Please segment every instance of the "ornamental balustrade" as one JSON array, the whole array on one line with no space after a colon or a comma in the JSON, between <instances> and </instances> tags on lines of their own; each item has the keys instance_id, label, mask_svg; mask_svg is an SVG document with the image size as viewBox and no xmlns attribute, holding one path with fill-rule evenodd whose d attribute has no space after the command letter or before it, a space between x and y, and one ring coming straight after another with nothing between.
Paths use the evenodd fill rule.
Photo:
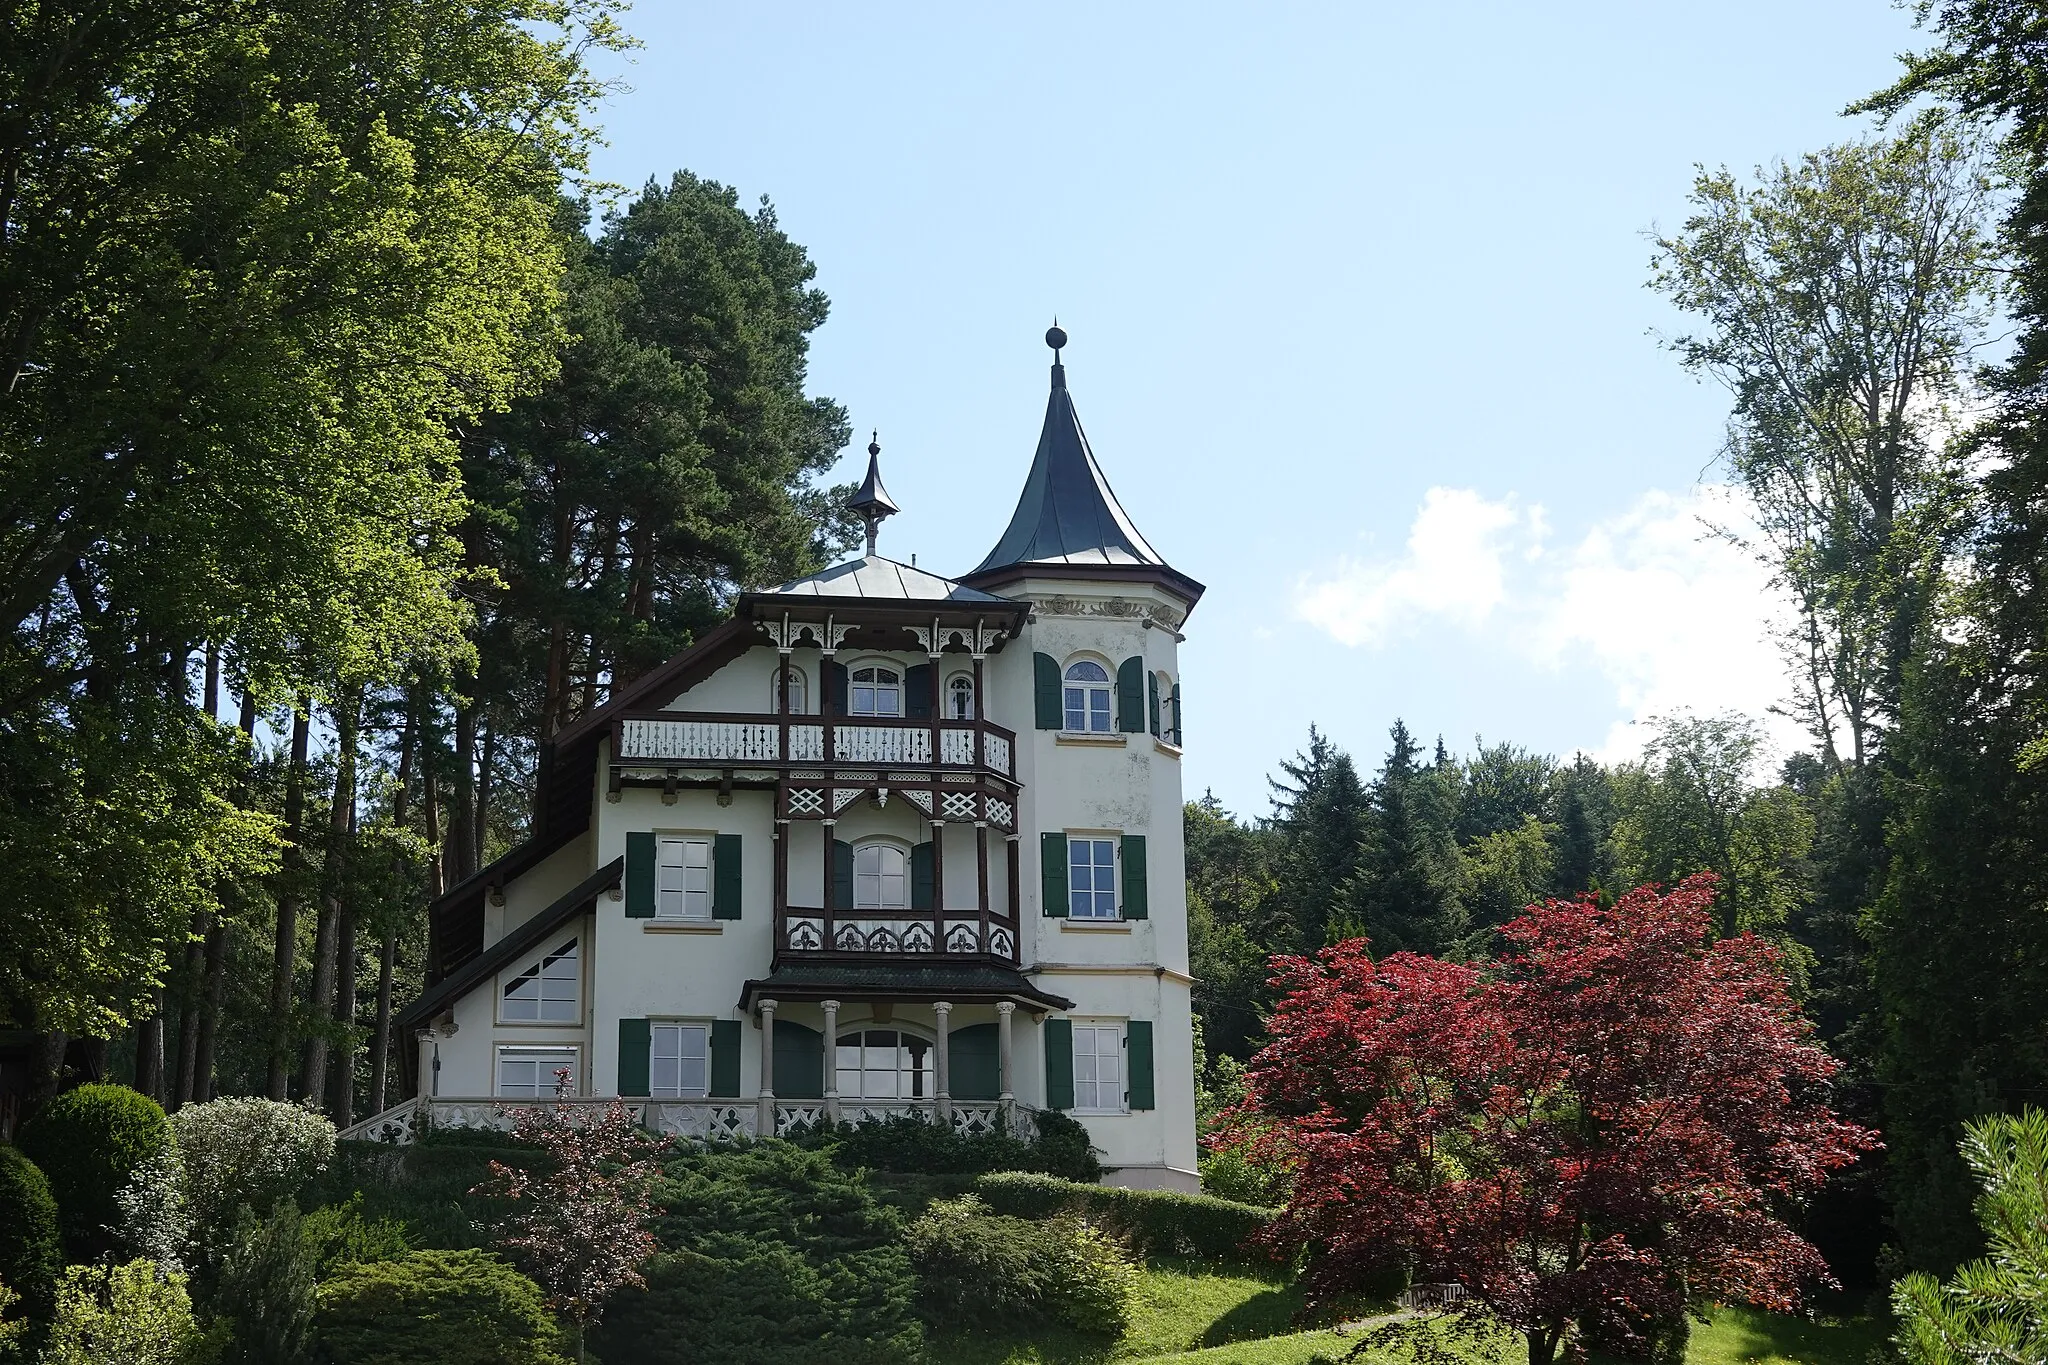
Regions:
<instances>
[{"instance_id":1,"label":"ornamental balustrade","mask_svg":"<svg viewBox=\"0 0 2048 1365\"><path fill-rule=\"evenodd\" d=\"M661 712L621 717L614 730L614 762L657 764L782 764L827 762L899 767L982 768L1008 778L1013 775L1014 733L986 721L956 722L873 717L821 720L739 715Z\"/></svg>"},{"instance_id":2,"label":"ornamental balustrade","mask_svg":"<svg viewBox=\"0 0 2048 1365\"><path fill-rule=\"evenodd\" d=\"M775 1107L775 1134L782 1136L832 1120L835 1107L839 1124L864 1124L905 1117L933 1123L949 1123L954 1130L971 1137L1006 1132L1029 1139L1036 1133L1028 1111L1003 1101L950 1100L943 1118L936 1100L849 1099L844 1100L779 1100ZM523 1102L496 1097L437 1097L410 1099L341 1131L341 1139L402 1146L414 1143L431 1128L465 1128L509 1131ZM756 1100L636 1099L624 1102L636 1124L660 1136L708 1142L729 1142L759 1136L761 1106ZM616 1101L606 1097L575 1097L562 1101L550 1099L529 1103L545 1106L567 1104L573 1121L594 1118Z\"/></svg>"},{"instance_id":3,"label":"ornamental balustrade","mask_svg":"<svg viewBox=\"0 0 2048 1365\"><path fill-rule=\"evenodd\" d=\"M1017 961L1018 931L1013 918L975 909L955 911L864 909L831 910L788 905L777 914L777 954L880 954L896 956L988 955L1013 963Z\"/></svg>"}]
</instances>

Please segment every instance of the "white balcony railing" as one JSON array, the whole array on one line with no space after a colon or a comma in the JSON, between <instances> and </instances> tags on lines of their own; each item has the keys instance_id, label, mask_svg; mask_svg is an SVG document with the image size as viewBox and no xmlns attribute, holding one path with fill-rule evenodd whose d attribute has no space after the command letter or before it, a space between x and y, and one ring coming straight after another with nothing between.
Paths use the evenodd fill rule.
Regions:
<instances>
[{"instance_id":1,"label":"white balcony railing","mask_svg":"<svg viewBox=\"0 0 2048 1365\"><path fill-rule=\"evenodd\" d=\"M788 755L782 753L782 727L778 721L725 717L624 717L619 723L618 762L816 763L825 761L825 725L813 721L788 725ZM877 724L834 721L831 761L880 766L925 766L934 764L931 726L918 723ZM1012 774L1012 741L992 729L953 725L939 728L937 764L962 769L976 765L976 735L981 735L980 764L1006 777Z\"/></svg>"},{"instance_id":2,"label":"white balcony railing","mask_svg":"<svg viewBox=\"0 0 2048 1365\"><path fill-rule=\"evenodd\" d=\"M341 1131L340 1138L408 1146L431 1128L474 1128L510 1131L519 1102L495 1097L413 1098ZM757 1137L760 1129L760 1103L755 1100L687 1100L637 1099L626 1103L637 1124L660 1136L709 1141L730 1141ZM949 1120L956 1131L979 1136L1006 1130L1028 1138L1034 1131L1028 1111L1013 1106L1007 1116L1000 1101L952 1100ZM928 1122L939 1121L935 1102L930 1100L850 1099L834 1103L840 1123L869 1123L905 1115ZM782 1101L776 1104L777 1135L830 1118L826 1100ZM595 1113L614 1103L609 1097L577 1097L566 1101L576 1113Z\"/></svg>"}]
</instances>

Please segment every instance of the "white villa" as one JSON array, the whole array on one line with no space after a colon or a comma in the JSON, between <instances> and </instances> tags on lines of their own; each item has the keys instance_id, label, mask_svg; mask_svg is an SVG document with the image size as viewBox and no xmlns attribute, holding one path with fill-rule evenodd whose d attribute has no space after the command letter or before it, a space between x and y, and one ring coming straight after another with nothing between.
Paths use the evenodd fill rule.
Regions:
<instances>
[{"instance_id":1,"label":"white villa","mask_svg":"<svg viewBox=\"0 0 2048 1365\"><path fill-rule=\"evenodd\" d=\"M1168 565L1131 523L1096 463L1069 397L1054 327L1050 403L1015 516L982 563L953 580L875 554L878 522L896 510L880 481L876 446L854 507L868 522L868 554L771 591L742 593L729 620L543 745L533 838L434 902L430 983L400 1022L419 1041L415 1097L346 1134L406 1141L416 1123L492 1123L506 1102L552 1097L561 1069L578 1097L625 1099L654 1131L716 1138L909 1112L968 1131L1028 1129L1033 1109L1063 1109L1086 1125L1114 1184L1195 1190L1194 1073L1184 876L1178 642L1203 586Z\"/></svg>"}]
</instances>

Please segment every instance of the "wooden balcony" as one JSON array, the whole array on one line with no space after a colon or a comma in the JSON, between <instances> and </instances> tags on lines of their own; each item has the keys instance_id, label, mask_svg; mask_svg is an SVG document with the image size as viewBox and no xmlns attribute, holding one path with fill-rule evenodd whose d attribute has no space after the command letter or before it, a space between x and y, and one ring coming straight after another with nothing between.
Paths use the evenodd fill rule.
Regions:
<instances>
[{"instance_id":1,"label":"wooden balcony","mask_svg":"<svg viewBox=\"0 0 2048 1365\"><path fill-rule=\"evenodd\" d=\"M784 905L777 908L774 943L776 960L874 962L990 960L1007 967L1018 963L1018 926L1012 917L982 907L928 910L876 909L834 909Z\"/></svg>"},{"instance_id":2,"label":"wooden balcony","mask_svg":"<svg viewBox=\"0 0 2048 1365\"><path fill-rule=\"evenodd\" d=\"M613 722L612 763L656 767L698 767L844 765L982 772L1014 782L1015 733L990 722L872 717L783 716L764 714L656 711L624 714Z\"/></svg>"}]
</instances>

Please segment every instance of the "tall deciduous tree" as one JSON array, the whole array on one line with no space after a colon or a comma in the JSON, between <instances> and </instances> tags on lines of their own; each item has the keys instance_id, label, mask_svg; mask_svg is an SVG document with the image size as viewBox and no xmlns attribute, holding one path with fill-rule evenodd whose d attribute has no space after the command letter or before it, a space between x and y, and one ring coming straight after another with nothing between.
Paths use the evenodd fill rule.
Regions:
<instances>
[{"instance_id":1,"label":"tall deciduous tree","mask_svg":"<svg viewBox=\"0 0 2048 1365\"><path fill-rule=\"evenodd\" d=\"M1718 1297L1789 1307L1805 1279L1826 1274L1818 1255L1779 1218L1779 1200L1809 1191L1874 1143L1874 1135L1831 1114L1824 1099L1836 1063L1811 1043L1771 947L1752 936L1712 941L1714 879L1701 875L1665 896L1638 889L1613 904L1549 902L1502 929L1509 951L1486 967L1397 953L1375 963L1360 941L1280 963L1284 994L1269 1024L1273 1040L1251 1066L1246 1138L1274 1144L1297 1168L1294 1196L1276 1227L1280 1242L1314 1249L1305 1278L1318 1299L1353 1290L1404 1260L1421 1279L1462 1283L1475 1308L1523 1335L1531 1365L1549 1365L1576 1330L1627 1347L1652 1326Z\"/></svg>"}]
</instances>

